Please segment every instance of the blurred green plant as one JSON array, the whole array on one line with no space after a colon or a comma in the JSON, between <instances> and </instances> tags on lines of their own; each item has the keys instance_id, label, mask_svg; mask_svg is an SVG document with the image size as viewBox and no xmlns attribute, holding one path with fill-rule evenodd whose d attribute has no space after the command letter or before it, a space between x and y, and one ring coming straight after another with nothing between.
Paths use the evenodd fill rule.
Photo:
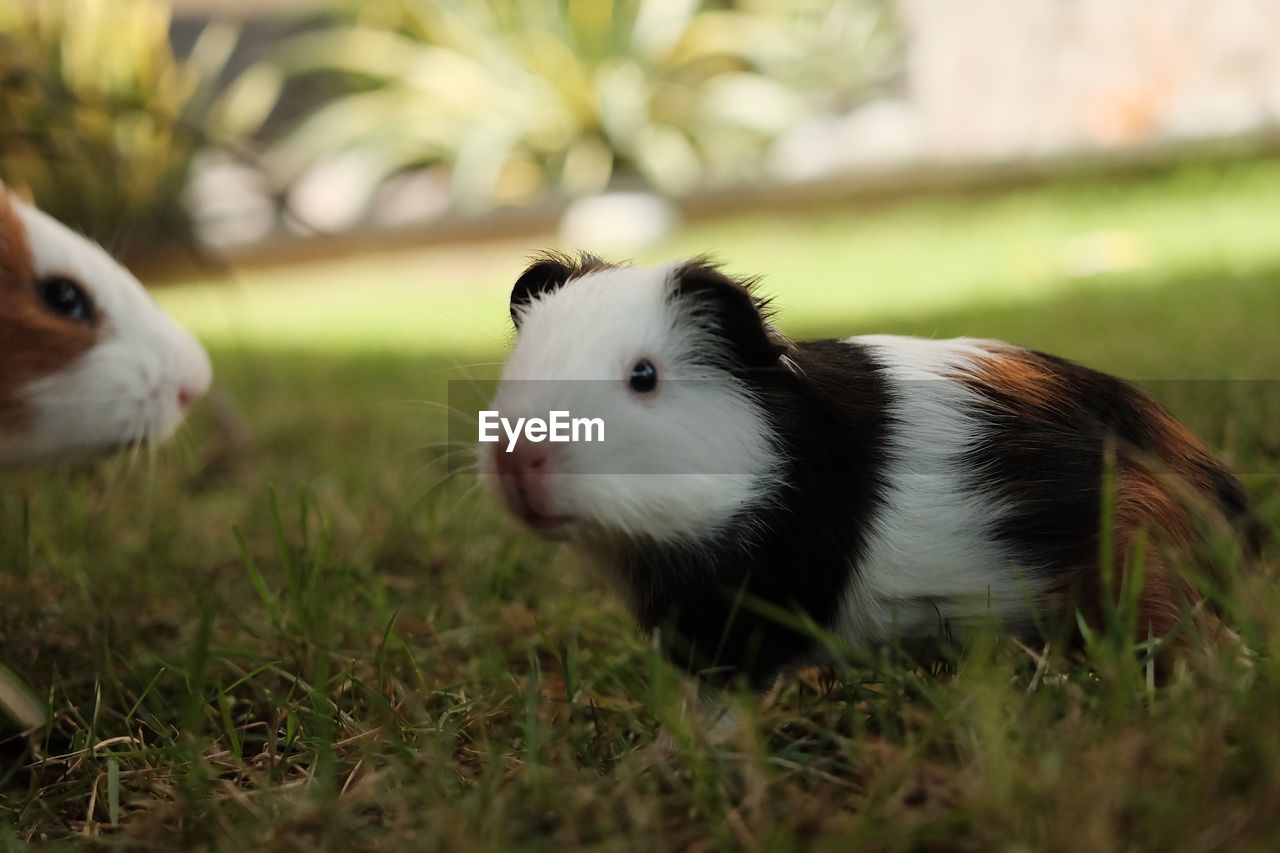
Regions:
<instances>
[{"instance_id":1,"label":"blurred green plant","mask_svg":"<svg viewBox=\"0 0 1280 853\"><path fill-rule=\"evenodd\" d=\"M675 0L372 0L340 6L331 26L287 42L275 60L286 76L329 75L344 80L348 91L313 110L272 151L274 169L294 177L325 156L356 155L375 181L414 167L445 165L450 171L454 202L463 206L529 202L551 191L576 196L630 181L670 194L749 178L758 171L766 145L812 110L855 97L892 70L898 44L888 3L883 0L741 0L733 4Z\"/></svg>"},{"instance_id":2,"label":"blurred green plant","mask_svg":"<svg viewBox=\"0 0 1280 853\"><path fill-rule=\"evenodd\" d=\"M218 23L205 27L188 59L176 60L169 42L170 7L164 0L10 0L0 5L0 179L28 194L53 215L120 250L154 237L186 240L190 225L181 201L194 158L203 145L238 140L258 128L276 102L281 83L270 68L259 68L219 90L216 82L239 37L236 28Z\"/></svg>"}]
</instances>

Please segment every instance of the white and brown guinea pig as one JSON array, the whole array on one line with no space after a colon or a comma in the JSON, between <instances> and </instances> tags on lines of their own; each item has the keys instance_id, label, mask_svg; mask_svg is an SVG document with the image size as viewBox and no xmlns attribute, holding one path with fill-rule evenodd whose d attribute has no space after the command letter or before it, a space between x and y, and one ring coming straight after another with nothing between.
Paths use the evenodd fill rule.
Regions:
<instances>
[{"instance_id":1,"label":"white and brown guinea pig","mask_svg":"<svg viewBox=\"0 0 1280 853\"><path fill-rule=\"evenodd\" d=\"M1201 511L1239 521L1249 512L1241 484L1209 450L1148 396L1128 383L1055 357L987 339L934 340L878 335L804 342L789 341L773 327L750 282L736 281L701 259L657 268L614 266L597 259L547 256L534 263L513 287L510 309L518 333L491 409L512 420L559 410L605 420L604 442L482 444L481 476L514 516L544 535L566 540L617 583L642 630L658 629L672 659L694 672L766 686L781 670L814 657L812 632L793 630L776 617L780 607L856 644L919 643L993 615L1015 632L1034 633L1055 619L1100 618L1102 501L1109 448L1115 448L1114 564L1124 571L1136 541L1147 544L1139 632L1163 636L1178 623L1197 596L1174 575L1171 546L1186 554L1202 543Z\"/></svg>"},{"instance_id":2,"label":"white and brown guinea pig","mask_svg":"<svg viewBox=\"0 0 1280 853\"><path fill-rule=\"evenodd\" d=\"M211 379L210 361L200 344L161 310L137 280L98 246L0 187L0 468L90 456L166 438L178 427L191 405L208 390Z\"/></svg>"}]
</instances>

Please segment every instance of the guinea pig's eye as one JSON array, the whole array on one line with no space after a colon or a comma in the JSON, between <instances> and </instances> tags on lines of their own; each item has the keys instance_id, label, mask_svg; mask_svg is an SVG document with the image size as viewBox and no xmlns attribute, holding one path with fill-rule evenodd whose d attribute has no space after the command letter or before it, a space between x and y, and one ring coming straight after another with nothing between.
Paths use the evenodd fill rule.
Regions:
<instances>
[{"instance_id":1,"label":"guinea pig's eye","mask_svg":"<svg viewBox=\"0 0 1280 853\"><path fill-rule=\"evenodd\" d=\"M633 365L628 380L629 388L636 393L649 393L655 389L657 382L657 371L653 364L647 359L640 359Z\"/></svg>"},{"instance_id":2,"label":"guinea pig's eye","mask_svg":"<svg viewBox=\"0 0 1280 853\"><path fill-rule=\"evenodd\" d=\"M52 275L40 279L37 283L38 293L45 306L55 314L76 321L92 322L96 316L96 310L92 300L80 284L69 278L59 275Z\"/></svg>"}]
</instances>

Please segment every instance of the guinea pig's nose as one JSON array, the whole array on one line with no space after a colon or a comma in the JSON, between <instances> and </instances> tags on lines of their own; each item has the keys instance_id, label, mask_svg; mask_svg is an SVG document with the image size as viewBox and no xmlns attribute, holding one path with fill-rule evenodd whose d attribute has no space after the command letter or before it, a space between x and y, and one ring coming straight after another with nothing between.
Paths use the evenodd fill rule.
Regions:
<instances>
[{"instance_id":1,"label":"guinea pig's nose","mask_svg":"<svg viewBox=\"0 0 1280 853\"><path fill-rule=\"evenodd\" d=\"M495 448L496 452L498 473L502 476L514 478L523 482L545 476L550 456L549 448L544 444L531 442L526 440L518 440L509 450L504 446Z\"/></svg>"},{"instance_id":2,"label":"guinea pig's nose","mask_svg":"<svg viewBox=\"0 0 1280 853\"><path fill-rule=\"evenodd\" d=\"M495 447L496 469L504 500L511 512L535 530L547 531L565 524L570 518L555 510L549 482L553 464L553 449L545 445L521 440L508 451L505 447Z\"/></svg>"}]
</instances>

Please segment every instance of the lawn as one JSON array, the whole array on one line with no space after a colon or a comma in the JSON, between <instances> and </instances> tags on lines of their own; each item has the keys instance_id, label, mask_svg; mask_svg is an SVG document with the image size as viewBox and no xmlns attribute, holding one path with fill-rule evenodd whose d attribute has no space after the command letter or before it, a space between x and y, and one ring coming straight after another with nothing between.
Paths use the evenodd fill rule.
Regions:
<instances>
[{"instance_id":1,"label":"lawn","mask_svg":"<svg viewBox=\"0 0 1280 853\"><path fill-rule=\"evenodd\" d=\"M1135 652L1116 637L1100 632L1084 659L982 636L950 665L927 671L901 663L853 661L788 678L763 702L739 696L730 740L713 746L680 713L684 684L636 635L621 607L564 553L510 527L466 475L446 477L448 385L491 376L508 340L505 294L532 245L510 242L257 270L161 292L160 299L210 344L224 404L244 423L231 437L205 405L177 441L153 456L0 478L0 642L4 661L46 700L51 722L28 738L0 722L0 839L52 840L79 837L230 849L567 847L705 849L709 847L881 849L1275 849L1280 843L1280 663L1267 653L1280 638L1280 594L1261 574L1240 578L1218 594L1258 657L1249 672L1206 653L1192 656L1167 684L1152 688ZM1144 381L1231 460L1272 522L1279 522L1280 296L1280 164L1209 165L1133 182L1082 182L986 197L920 199L896 205L698 224L642 260L713 251L737 272L764 273L785 330L798 336L873 332L1004 337ZM654 749L660 728L673 735L674 752Z\"/></svg>"}]
</instances>

